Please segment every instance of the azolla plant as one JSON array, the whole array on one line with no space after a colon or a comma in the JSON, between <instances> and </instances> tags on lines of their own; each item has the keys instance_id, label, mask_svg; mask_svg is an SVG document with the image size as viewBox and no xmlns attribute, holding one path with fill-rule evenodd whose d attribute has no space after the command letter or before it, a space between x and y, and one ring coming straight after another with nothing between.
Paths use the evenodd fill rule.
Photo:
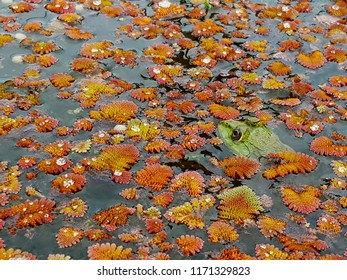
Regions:
<instances>
[{"instance_id":1,"label":"azolla plant","mask_svg":"<svg viewBox=\"0 0 347 280\"><path fill-rule=\"evenodd\" d=\"M32 1L7 1L0 8L0 259L260 259L346 259L347 201L347 142L346 119L347 6L345 1L307 1L165 0L133 1L103 0L36 0ZM220 127L234 119L234 127L226 132ZM266 143L265 139L275 139L276 143ZM231 143L237 144L239 148L231 148Z\"/></svg>"}]
</instances>

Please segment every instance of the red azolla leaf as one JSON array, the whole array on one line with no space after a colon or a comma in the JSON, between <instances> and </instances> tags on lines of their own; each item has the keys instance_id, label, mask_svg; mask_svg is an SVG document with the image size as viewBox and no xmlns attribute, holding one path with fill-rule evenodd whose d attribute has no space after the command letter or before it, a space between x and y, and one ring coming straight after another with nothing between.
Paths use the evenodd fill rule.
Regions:
<instances>
[{"instance_id":1,"label":"red azolla leaf","mask_svg":"<svg viewBox=\"0 0 347 280\"><path fill-rule=\"evenodd\" d=\"M233 119L237 118L240 114L240 111L232 107L222 105L214 103L208 106L208 108L211 114L216 118L225 119L223 120Z\"/></svg>"},{"instance_id":2,"label":"red azolla leaf","mask_svg":"<svg viewBox=\"0 0 347 280\"><path fill-rule=\"evenodd\" d=\"M172 178L172 183L169 189L171 191L176 191L183 188L186 188L189 195L192 196L200 196L205 186L204 179L198 172L194 171L187 171L177 175L173 180Z\"/></svg>"},{"instance_id":3,"label":"red azolla leaf","mask_svg":"<svg viewBox=\"0 0 347 280\"><path fill-rule=\"evenodd\" d=\"M72 166L72 162L69 159L61 157L54 157L52 158L51 158L43 160L37 164L38 169L43 172L45 173L52 174L56 175L61 173L68 169Z\"/></svg>"},{"instance_id":4,"label":"red azolla leaf","mask_svg":"<svg viewBox=\"0 0 347 280\"><path fill-rule=\"evenodd\" d=\"M11 209L14 215L19 215L18 220L17 218L16 224L18 228L29 227L34 227L46 223L50 223L56 216L51 212L54 210L55 202L48 199L42 198L39 200L32 200L34 201L27 200L23 203L16 205L12 206Z\"/></svg>"},{"instance_id":5,"label":"red azolla leaf","mask_svg":"<svg viewBox=\"0 0 347 280\"><path fill-rule=\"evenodd\" d=\"M127 207L123 204L120 204L113 206L105 210L102 210L96 213L93 217L93 218L100 226L107 227L115 228L119 226L122 226L126 224L128 220L128 215L129 215L133 214L135 210Z\"/></svg>"},{"instance_id":6,"label":"red azolla leaf","mask_svg":"<svg viewBox=\"0 0 347 280\"><path fill-rule=\"evenodd\" d=\"M199 252L203 246L204 242L202 239L196 236L192 235L185 235L183 236L177 237L175 241L176 243L179 247L183 254L187 256L194 255Z\"/></svg>"},{"instance_id":7,"label":"red azolla leaf","mask_svg":"<svg viewBox=\"0 0 347 280\"><path fill-rule=\"evenodd\" d=\"M315 69L321 67L325 64L326 60L326 59L321 51L317 50L316 50L311 53L307 53L301 52L297 55L297 61L303 66L308 68Z\"/></svg>"},{"instance_id":8,"label":"red azolla leaf","mask_svg":"<svg viewBox=\"0 0 347 280\"><path fill-rule=\"evenodd\" d=\"M64 227L62 228L61 228L56 236L56 239L58 244L60 248L65 248L70 247L81 241L82 238L84 233L83 234L83 230L78 230L72 227Z\"/></svg>"},{"instance_id":9,"label":"red azolla leaf","mask_svg":"<svg viewBox=\"0 0 347 280\"><path fill-rule=\"evenodd\" d=\"M153 164L153 165L146 166L142 169L136 173L136 175L134 179L137 183L143 186L151 187L153 190L158 191L160 190L168 184L174 174L172 169L169 166L157 164Z\"/></svg>"},{"instance_id":10,"label":"red azolla leaf","mask_svg":"<svg viewBox=\"0 0 347 280\"><path fill-rule=\"evenodd\" d=\"M77 174L71 173L67 174L65 174L54 179L51 186L53 188L57 188L62 193L75 193L81 190L86 183L86 179L85 176Z\"/></svg>"},{"instance_id":11,"label":"red azolla leaf","mask_svg":"<svg viewBox=\"0 0 347 280\"><path fill-rule=\"evenodd\" d=\"M35 165L37 161L37 158L33 157L21 157L18 161L17 163L20 168L25 169L29 168Z\"/></svg>"},{"instance_id":12,"label":"red azolla leaf","mask_svg":"<svg viewBox=\"0 0 347 280\"><path fill-rule=\"evenodd\" d=\"M51 117L39 117L35 119L34 124L38 132L49 132L53 130L58 124L60 122L56 119Z\"/></svg>"},{"instance_id":13,"label":"red azolla leaf","mask_svg":"<svg viewBox=\"0 0 347 280\"><path fill-rule=\"evenodd\" d=\"M146 219L145 223L147 231L150 233L157 233L161 231L164 227L164 224L162 220L157 218L153 218L151 219Z\"/></svg>"},{"instance_id":14,"label":"red azolla leaf","mask_svg":"<svg viewBox=\"0 0 347 280\"><path fill-rule=\"evenodd\" d=\"M286 152L271 153L266 157L269 159L276 159L277 165L271 167L263 172L263 177L269 180L278 177L278 176L283 177L289 174L308 173L312 171L316 168L318 164L318 160L308 155L301 153L285 151Z\"/></svg>"},{"instance_id":15,"label":"red azolla leaf","mask_svg":"<svg viewBox=\"0 0 347 280\"><path fill-rule=\"evenodd\" d=\"M205 145L206 141L205 139L199 136L195 135L185 135L182 139L181 146L184 148L189 150L190 151L194 151L200 148Z\"/></svg>"},{"instance_id":16,"label":"red azolla leaf","mask_svg":"<svg viewBox=\"0 0 347 280\"><path fill-rule=\"evenodd\" d=\"M281 193L284 204L288 206L289 208L293 210L304 214L308 214L313 212L317 210L320 205L320 201L319 196L321 195L321 191L315 187L309 186L305 186L301 191L297 191L291 187L281 187Z\"/></svg>"},{"instance_id":17,"label":"red azolla leaf","mask_svg":"<svg viewBox=\"0 0 347 280\"><path fill-rule=\"evenodd\" d=\"M253 159L241 156L237 156L235 157L229 157L223 160L218 162L220 166L225 167L224 171L227 176L236 179L240 178L241 179L250 178L255 174L257 173L260 167L260 163L257 161Z\"/></svg>"},{"instance_id":18,"label":"red azolla leaf","mask_svg":"<svg viewBox=\"0 0 347 280\"><path fill-rule=\"evenodd\" d=\"M333 141L326 136L322 136L317 138L316 138L311 142L310 146L310 150L320 155L326 155L333 156L342 157L347 155L347 145L339 144L334 143Z\"/></svg>"},{"instance_id":19,"label":"red azolla leaf","mask_svg":"<svg viewBox=\"0 0 347 280\"><path fill-rule=\"evenodd\" d=\"M281 41L279 44L281 48L280 47L279 51L283 52L287 50L291 50L290 51L298 49L302 46L302 43L294 39L286 39L288 40Z\"/></svg>"}]
</instances>

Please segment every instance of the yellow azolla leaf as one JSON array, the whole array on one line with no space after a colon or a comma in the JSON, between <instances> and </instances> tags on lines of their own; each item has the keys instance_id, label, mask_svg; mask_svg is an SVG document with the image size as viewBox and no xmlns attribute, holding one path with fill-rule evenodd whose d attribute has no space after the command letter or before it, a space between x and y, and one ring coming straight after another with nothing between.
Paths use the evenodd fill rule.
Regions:
<instances>
[{"instance_id":1,"label":"yellow azolla leaf","mask_svg":"<svg viewBox=\"0 0 347 280\"><path fill-rule=\"evenodd\" d=\"M73 151L77 153L85 153L89 151L92 145L92 141L89 139L88 139L84 141L79 141L73 144L72 148L72 152Z\"/></svg>"},{"instance_id":2,"label":"yellow azolla leaf","mask_svg":"<svg viewBox=\"0 0 347 280\"><path fill-rule=\"evenodd\" d=\"M265 89L281 89L286 87L286 84L283 82L279 81L276 77L272 76L270 76L269 79L264 80L262 83L262 87Z\"/></svg>"}]
</instances>

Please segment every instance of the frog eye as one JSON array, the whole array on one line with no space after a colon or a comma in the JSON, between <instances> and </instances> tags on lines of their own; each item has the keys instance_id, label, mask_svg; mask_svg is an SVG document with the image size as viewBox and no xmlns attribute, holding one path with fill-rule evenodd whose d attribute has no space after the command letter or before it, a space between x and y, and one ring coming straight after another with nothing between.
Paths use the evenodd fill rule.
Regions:
<instances>
[{"instance_id":1,"label":"frog eye","mask_svg":"<svg viewBox=\"0 0 347 280\"><path fill-rule=\"evenodd\" d=\"M234 129L231 136L233 140L237 141L241 139L242 135L242 133L239 128L235 128L237 129Z\"/></svg>"}]
</instances>

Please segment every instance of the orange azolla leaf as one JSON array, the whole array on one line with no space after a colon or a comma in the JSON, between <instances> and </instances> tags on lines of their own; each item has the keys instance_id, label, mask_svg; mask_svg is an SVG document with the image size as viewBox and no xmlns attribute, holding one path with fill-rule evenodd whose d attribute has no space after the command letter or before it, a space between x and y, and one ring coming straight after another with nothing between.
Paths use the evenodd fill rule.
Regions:
<instances>
[{"instance_id":1,"label":"orange azolla leaf","mask_svg":"<svg viewBox=\"0 0 347 280\"><path fill-rule=\"evenodd\" d=\"M26 2L17 2L19 3L14 3L8 6L12 11L14 14L19 13L25 13L29 12L34 9L34 6L33 6Z\"/></svg>"},{"instance_id":2,"label":"orange azolla leaf","mask_svg":"<svg viewBox=\"0 0 347 280\"><path fill-rule=\"evenodd\" d=\"M92 139L92 143L99 144L107 144L110 139L110 134L105 131L101 130L93 134Z\"/></svg>"},{"instance_id":3,"label":"orange azolla leaf","mask_svg":"<svg viewBox=\"0 0 347 280\"><path fill-rule=\"evenodd\" d=\"M340 177L347 177L347 162L339 160L332 160L331 162L331 166L335 174Z\"/></svg>"},{"instance_id":4,"label":"orange azolla leaf","mask_svg":"<svg viewBox=\"0 0 347 280\"><path fill-rule=\"evenodd\" d=\"M140 155L138 149L134 145L130 144L117 144L108 146L101 151L99 155L96 159L92 164L93 167L99 171L104 170L110 170L113 172L122 172L126 170L130 169L131 165L135 164L139 159Z\"/></svg>"},{"instance_id":5,"label":"orange azolla leaf","mask_svg":"<svg viewBox=\"0 0 347 280\"><path fill-rule=\"evenodd\" d=\"M240 249L236 247L231 247L233 248L228 248L223 250L221 253L216 259L221 260L254 260L255 258L251 256L240 252Z\"/></svg>"},{"instance_id":6,"label":"orange azolla leaf","mask_svg":"<svg viewBox=\"0 0 347 280\"><path fill-rule=\"evenodd\" d=\"M154 63L158 64L162 64L168 60L168 59L173 57L174 53L174 50L170 45L166 44L158 44L150 46L143 50L143 54L153 60Z\"/></svg>"},{"instance_id":7,"label":"orange azolla leaf","mask_svg":"<svg viewBox=\"0 0 347 280\"><path fill-rule=\"evenodd\" d=\"M58 59L52 55L41 55L36 58L38 64L43 67L49 67L54 64L58 61Z\"/></svg>"},{"instance_id":8,"label":"orange azolla leaf","mask_svg":"<svg viewBox=\"0 0 347 280\"><path fill-rule=\"evenodd\" d=\"M201 195L203 190L205 186L204 179L198 172L194 171L187 171L176 175L173 180L172 178L172 183L169 188L170 191L176 191L183 188L186 188L189 195L194 197L199 196Z\"/></svg>"},{"instance_id":9,"label":"orange azolla leaf","mask_svg":"<svg viewBox=\"0 0 347 280\"><path fill-rule=\"evenodd\" d=\"M79 130L90 131L91 131L93 127L92 123L89 119L85 118L81 118L83 119L77 119L74 123L73 125L75 129Z\"/></svg>"},{"instance_id":10,"label":"orange azolla leaf","mask_svg":"<svg viewBox=\"0 0 347 280\"><path fill-rule=\"evenodd\" d=\"M290 252L293 251L307 251L312 252L318 255L320 251L325 250L330 247L328 245L325 241L309 238L303 238L305 239L299 241L294 238L288 236L283 234L279 234L281 235L278 235L278 240L282 243L285 248L285 250Z\"/></svg>"},{"instance_id":11,"label":"orange azolla leaf","mask_svg":"<svg viewBox=\"0 0 347 280\"><path fill-rule=\"evenodd\" d=\"M147 117L152 118L156 120L164 120L166 118L167 110L164 108L157 107L159 108L148 109L144 112Z\"/></svg>"},{"instance_id":12,"label":"orange azolla leaf","mask_svg":"<svg viewBox=\"0 0 347 280\"><path fill-rule=\"evenodd\" d=\"M119 195L128 200L138 199L139 197L138 192L136 188L127 188L123 190L119 193Z\"/></svg>"},{"instance_id":13,"label":"orange azolla leaf","mask_svg":"<svg viewBox=\"0 0 347 280\"><path fill-rule=\"evenodd\" d=\"M21 190L22 183L18 180L18 177L22 174L18 169L20 168L17 166L12 166L7 170L5 178L4 179L1 175L0 180L0 190L2 193L11 194L9 193L16 194Z\"/></svg>"},{"instance_id":14,"label":"orange azolla leaf","mask_svg":"<svg viewBox=\"0 0 347 280\"><path fill-rule=\"evenodd\" d=\"M135 210L127 207L123 204L119 204L114 206L113 206L105 210L102 210L96 213L93 217L94 220L101 226L106 227L110 229L114 229L119 226L122 226L126 224L128 220L128 215L132 215L133 214Z\"/></svg>"},{"instance_id":15,"label":"orange azolla leaf","mask_svg":"<svg viewBox=\"0 0 347 280\"><path fill-rule=\"evenodd\" d=\"M17 165L22 169L27 169L33 166L37 163L37 158L35 157L30 157L24 156L22 157L18 160Z\"/></svg>"},{"instance_id":16,"label":"orange azolla leaf","mask_svg":"<svg viewBox=\"0 0 347 280\"><path fill-rule=\"evenodd\" d=\"M316 168L318 164L318 160L306 154L302 153L293 152L287 151L283 151L285 152L271 153L266 157L269 159L273 159L277 161L277 164L267 169L263 173L263 177L269 180L273 179L279 176L283 177L289 174L308 173L312 171Z\"/></svg>"},{"instance_id":17,"label":"orange azolla leaf","mask_svg":"<svg viewBox=\"0 0 347 280\"><path fill-rule=\"evenodd\" d=\"M134 67L136 64L136 60L137 56L135 52L130 50L124 50L120 48L117 48L113 50L113 59L117 64L124 65L129 65L130 67Z\"/></svg>"},{"instance_id":18,"label":"orange azolla leaf","mask_svg":"<svg viewBox=\"0 0 347 280\"><path fill-rule=\"evenodd\" d=\"M147 152L154 153L160 153L160 152L165 150L170 146L170 142L166 141L162 139L156 139L152 141L147 143L144 147L144 148Z\"/></svg>"},{"instance_id":19,"label":"orange azolla leaf","mask_svg":"<svg viewBox=\"0 0 347 280\"><path fill-rule=\"evenodd\" d=\"M51 52L56 51L60 49L61 48L54 43L55 42L47 41L48 42L41 41L37 41L33 46L33 51L38 54L42 55L47 54Z\"/></svg>"},{"instance_id":20,"label":"orange azolla leaf","mask_svg":"<svg viewBox=\"0 0 347 280\"><path fill-rule=\"evenodd\" d=\"M156 98L157 96L157 89L155 88L137 88L139 89L134 89L130 94L131 97L141 101L150 101Z\"/></svg>"},{"instance_id":21,"label":"orange azolla leaf","mask_svg":"<svg viewBox=\"0 0 347 280\"><path fill-rule=\"evenodd\" d=\"M15 259L22 260L36 260L37 258L33 254L23 251L22 251L19 249L8 248L7 250L3 247L4 248L0 248L0 260L17 260Z\"/></svg>"},{"instance_id":22,"label":"orange azolla leaf","mask_svg":"<svg viewBox=\"0 0 347 280\"><path fill-rule=\"evenodd\" d=\"M193 31L194 36L199 37L203 37L201 36L207 37L211 37L216 34L224 31L224 27L220 25L217 25L213 19L207 19L203 21L198 21L194 24Z\"/></svg>"},{"instance_id":23,"label":"orange azolla leaf","mask_svg":"<svg viewBox=\"0 0 347 280\"><path fill-rule=\"evenodd\" d=\"M57 119L50 117L39 117L35 119L34 124L38 132L50 132L57 126L59 121Z\"/></svg>"},{"instance_id":24,"label":"orange azolla leaf","mask_svg":"<svg viewBox=\"0 0 347 280\"><path fill-rule=\"evenodd\" d=\"M298 56L297 54L297 59L298 63L305 67L309 68L314 69L321 67L325 64L326 60L323 53L321 51L317 50L314 51L310 53L299 52Z\"/></svg>"},{"instance_id":25,"label":"orange azolla leaf","mask_svg":"<svg viewBox=\"0 0 347 280\"><path fill-rule=\"evenodd\" d=\"M123 242L127 243L131 242L135 242L139 240L140 234L140 233L136 231L137 232L131 233L123 233L118 235L118 238Z\"/></svg>"},{"instance_id":26,"label":"orange azolla leaf","mask_svg":"<svg viewBox=\"0 0 347 280\"><path fill-rule=\"evenodd\" d=\"M59 247L61 248L65 248L70 247L80 242L83 236L83 230L79 230L72 227L63 227L62 229L61 227L56 237L56 239Z\"/></svg>"},{"instance_id":27,"label":"orange azolla leaf","mask_svg":"<svg viewBox=\"0 0 347 280\"><path fill-rule=\"evenodd\" d=\"M224 191L216 196L221 200L218 209L218 217L224 220L233 220L239 223L243 223L244 219L254 219L258 215L264 210L261 204L260 198L256 195L254 191L247 186L241 186L230 189Z\"/></svg>"},{"instance_id":28,"label":"orange azolla leaf","mask_svg":"<svg viewBox=\"0 0 347 280\"><path fill-rule=\"evenodd\" d=\"M43 150L48 153L52 155L52 156L61 157L68 155L69 151L70 151L71 147L70 141L66 140L58 140L45 146Z\"/></svg>"},{"instance_id":29,"label":"orange azolla leaf","mask_svg":"<svg viewBox=\"0 0 347 280\"><path fill-rule=\"evenodd\" d=\"M185 152L184 148L180 145L171 145L171 146L167 148L167 150L165 154L165 156L171 159L175 159L178 160L184 157L185 153Z\"/></svg>"},{"instance_id":30,"label":"orange azolla leaf","mask_svg":"<svg viewBox=\"0 0 347 280\"><path fill-rule=\"evenodd\" d=\"M72 218L79 217L83 217L86 212L88 208L87 204L81 199L77 198L73 198L68 204L61 207L60 212L61 213L70 217L74 217Z\"/></svg>"},{"instance_id":31,"label":"orange azolla leaf","mask_svg":"<svg viewBox=\"0 0 347 280\"><path fill-rule=\"evenodd\" d=\"M52 212L55 206L55 201L43 198L42 198L39 200L32 200L34 201L27 200L21 204L12 206L11 209L14 216L19 215L15 225L19 228L30 227L34 227L38 225L50 223L55 219L55 215Z\"/></svg>"},{"instance_id":32,"label":"orange azolla leaf","mask_svg":"<svg viewBox=\"0 0 347 280\"><path fill-rule=\"evenodd\" d=\"M78 14L74 13L65 13L58 16L58 19L66 23L81 23L83 21L84 17Z\"/></svg>"},{"instance_id":33,"label":"orange azolla leaf","mask_svg":"<svg viewBox=\"0 0 347 280\"><path fill-rule=\"evenodd\" d=\"M275 236L284 231L286 227L287 223L284 221L271 217L263 215L264 216L259 217L257 224L260 231L266 238L270 238Z\"/></svg>"},{"instance_id":34,"label":"orange azolla leaf","mask_svg":"<svg viewBox=\"0 0 347 280\"><path fill-rule=\"evenodd\" d=\"M326 214L322 216L317 220L317 230L321 233L327 235L336 235L341 233L342 232L342 228L338 220L335 218L329 215Z\"/></svg>"},{"instance_id":35,"label":"orange azolla leaf","mask_svg":"<svg viewBox=\"0 0 347 280\"><path fill-rule=\"evenodd\" d=\"M169 84L173 83L175 77L178 77L183 75L183 67L180 65L155 65L157 66L153 66L149 67L148 72L150 76L154 78L157 82L157 83L162 85Z\"/></svg>"},{"instance_id":36,"label":"orange azolla leaf","mask_svg":"<svg viewBox=\"0 0 347 280\"><path fill-rule=\"evenodd\" d=\"M134 102L125 100L120 100L122 101L116 101L106 104L101 105L99 111L90 111L90 118L100 120L105 119L112 119L114 122L119 123L124 123L128 120L135 117L138 111L138 107Z\"/></svg>"},{"instance_id":37,"label":"orange azolla leaf","mask_svg":"<svg viewBox=\"0 0 347 280\"><path fill-rule=\"evenodd\" d=\"M100 241L104 239L107 239L112 238L112 235L105 233L103 230L99 229L89 229L84 232L85 236L91 241Z\"/></svg>"},{"instance_id":38,"label":"orange azolla leaf","mask_svg":"<svg viewBox=\"0 0 347 280\"><path fill-rule=\"evenodd\" d=\"M290 110L289 110L285 113L280 114L278 118L284 121L289 129L301 130L311 134L311 135L315 135L321 132L324 128L324 126L322 122L313 118L310 118L309 113L309 112L304 109L302 109L299 114L296 113Z\"/></svg>"},{"instance_id":39,"label":"orange azolla leaf","mask_svg":"<svg viewBox=\"0 0 347 280\"><path fill-rule=\"evenodd\" d=\"M255 58L251 57L250 58L246 58L241 61L240 64L241 68L245 71L249 71L253 70L257 68L261 65L261 61Z\"/></svg>"},{"instance_id":40,"label":"orange azolla leaf","mask_svg":"<svg viewBox=\"0 0 347 280\"><path fill-rule=\"evenodd\" d=\"M99 63L93 59L89 58L83 58L76 58L72 60L71 65L72 70L87 74L94 72L100 71Z\"/></svg>"},{"instance_id":41,"label":"orange azolla leaf","mask_svg":"<svg viewBox=\"0 0 347 280\"><path fill-rule=\"evenodd\" d=\"M291 67L280 61L276 61L274 62L273 62L267 66L267 70L268 70L274 74L274 75L279 76L283 76L287 75L291 73Z\"/></svg>"},{"instance_id":42,"label":"orange azolla leaf","mask_svg":"<svg viewBox=\"0 0 347 280\"><path fill-rule=\"evenodd\" d=\"M173 201L173 193L171 192L165 192L161 193L152 197L153 202L157 205L161 206L165 208Z\"/></svg>"},{"instance_id":43,"label":"orange azolla leaf","mask_svg":"<svg viewBox=\"0 0 347 280\"><path fill-rule=\"evenodd\" d=\"M263 107L263 103L262 99L258 97L250 96L244 97L239 96L235 97L234 101L237 106L238 111L239 110L243 110L249 112L255 112L261 110Z\"/></svg>"},{"instance_id":44,"label":"orange azolla leaf","mask_svg":"<svg viewBox=\"0 0 347 280\"><path fill-rule=\"evenodd\" d=\"M311 213L317 210L320 205L320 201L319 196L321 195L321 191L315 187L309 186L305 186L301 191L297 191L291 187L281 187L281 193L284 204L288 206L292 210L300 213L307 214Z\"/></svg>"},{"instance_id":45,"label":"orange azolla leaf","mask_svg":"<svg viewBox=\"0 0 347 280\"><path fill-rule=\"evenodd\" d=\"M46 173L56 175L61 173L68 169L72 166L72 162L68 159L63 157L55 157L51 158L43 160L37 164L38 169L43 172Z\"/></svg>"},{"instance_id":46,"label":"orange azolla leaf","mask_svg":"<svg viewBox=\"0 0 347 280\"><path fill-rule=\"evenodd\" d=\"M87 183L85 176L79 174L69 173L70 174L65 174L56 178L52 181L51 187L59 189L60 193L75 193L82 190L83 186Z\"/></svg>"},{"instance_id":47,"label":"orange azolla leaf","mask_svg":"<svg viewBox=\"0 0 347 280\"><path fill-rule=\"evenodd\" d=\"M149 187L153 190L155 191L159 191L165 187L169 182L174 174L173 171L169 166L157 164L153 164L153 165L146 166L137 172L135 177L134 180L139 184L142 186Z\"/></svg>"},{"instance_id":48,"label":"orange azolla leaf","mask_svg":"<svg viewBox=\"0 0 347 280\"><path fill-rule=\"evenodd\" d=\"M256 112L256 116L265 126L269 121L273 120L273 116L269 113L265 111L258 111Z\"/></svg>"},{"instance_id":49,"label":"orange azolla leaf","mask_svg":"<svg viewBox=\"0 0 347 280\"><path fill-rule=\"evenodd\" d=\"M176 244L180 247L180 249L183 254L187 256L194 255L199 252L203 246L204 242L202 239L196 236L192 235L183 235L175 239Z\"/></svg>"},{"instance_id":50,"label":"orange azolla leaf","mask_svg":"<svg viewBox=\"0 0 347 280\"><path fill-rule=\"evenodd\" d=\"M160 1L162 2L158 2L154 7L155 13L154 18L157 19L161 19L166 17L171 18L169 17L174 17L174 18L181 15L184 15L186 11L186 7L184 5L180 5L175 3L172 3L168 1Z\"/></svg>"},{"instance_id":51,"label":"orange azolla leaf","mask_svg":"<svg viewBox=\"0 0 347 280\"><path fill-rule=\"evenodd\" d=\"M219 242L232 242L238 239L239 236L237 232L234 228L234 227L229 224L225 222L219 221L215 221L217 222L214 222L209 226L207 230L209 241L214 243Z\"/></svg>"},{"instance_id":52,"label":"orange azolla leaf","mask_svg":"<svg viewBox=\"0 0 347 280\"><path fill-rule=\"evenodd\" d=\"M250 178L255 174L257 173L260 167L260 163L257 161L253 159L241 156L238 156L234 157L229 157L217 163L221 166L224 167L224 172L227 176L232 178L235 179L241 179Z\"/></svg>"},{"instance_id":53,"label":"orange azolla leaf","mask_svg":"<svg viewBox=\"0 0 347 280\"><path fill-rule=\"evenodd\" d=\"M276 105L287 106L292 106L290 107L296 106L300 104L301 104L301 100L299 98L291 97L293 98L288 97L290 98L273 98L269 100L269 102Z\"/></svg>"},{"instance_id":54,"label":"orange azolla leaf","mask_svg":"<svg viewBox=\"0 0 347 280\"><path fill-rule=\"evenodd\" d=\"M257 259L264 260L284 260L288 258L288 253L282 251L273 245L267 244L257 244L255 249L256 251L256 253Z\"/></svg>"},{"instance_id":55,"label":"orange azolla leaf","mask_svg":"<svg viewBox=\"0 0 347 280\"><path fill-rule=\"evenodd\" d=\"M109 41L104 40L104 41L89 43L84 44L80 50L80 55L81 55L85 57L98 60L105 59L112 56L113 54L111 50L109 48L113 46L113 43Z\"/></svg>"},{"instance_id":56,"label":"orange azolla leaf","mask_svg":"<svg viewBox=\"0 0 347 280\"><path fill-rule=\"evenodd\" d=\"M75 78L70 75L66 73L55 73L49 78L52 84L53 85L59 89L63 89L62 88L71 86L75 80Z\"/></svg>"},{"instance_id":57,"label":"orange azolla leaf","mask_svg":"<svg viewBox=\"0 0 347 280\"><path fill-rule=\"evenodd\" d=\"M88 249L88 255L89 259L94 260L131 260L132 258L132 249L130 248L124 248L123 246L119 246L113 243L100 243L102 244L97 244L89 246Z\"/></svg>"},{"instance_id":58,"label":"orange azolla leaf","mask_svg":"<svg viewBox=\"0 0 347 280\"><path fill-rule=\"evenodd\" d=\"M205 139L199 136L195 135L185 135L182 139L181 146L184 148L189 150L190 151L194 151L200 148L205 145L206 141Z\"/></svg>"},{"instance_id":59,"label":"orange azolla leaf","mask_svg":"<svg viewBox=\"0 0 347 280\"><path fill-rule=\"evenodd\" d=\"M329 82L332 86L339 87L343 87L347 85L347 77L345 76L338 75L334 75L329 77Z\"/></svg>"},{"instance_id":60,"label":"orange azolla leaf","mask_svg":"<svg viewBox=\"0 0 347 280\"><path fill-rule=\"evenodd\" d=\"M310 150L320 155L326 155L333 156L342 157L347 155L347 145L339 144L335 143L330 139L326 136L322 136L317 138L316 138L311 142L310 146Z\"/></svg>"},{"instance_id":61,"label":"orange azolla leaf","mask_svg":"<svg viewBox=\"0 0 347 280\"><path fill-rule=\"evenodd\" d=\"M279 42L279 44L281 48L279 49L282 53L283 52L287 50L288 50L292 51L298 49L302 46L302 43L294 39L289 39Z\"/></svg>"},{"instance_id":62,"label":"orange azolla leaf","mask_svg":"<svg viewBox=\"0 0 347 280\"><path fill-rule=\"evenodd\" d=\"M347 197L346 196L342 196L339 200L339 203L342 208L347 208Z\"/></svg>"},{"instance_id":63,"label":"orange azolla leaf","mask_svg":"<svg viewBox=\"0 0 347 280\"><path fill-rule=\"evenodd\" d=\"M328 61L333 61L338 63L342 63L347 60L347 51L343 49L337 48L333 45L328 47L324 50L324 54Z\"/></svg>"},{"instance_id":64,"label":"orange azolla leaf","mask_svg":"<svg viewBox=\"0 0 347 280\"><path fill-rule=\"evenodd\" d=\"M325 7L327 12L331 15L338 17L342 17L347 15L347 6L345 2L346 1L335 1L334 5L326 5Z\"/></svg>"},{"instance_id":65,"label":"orange azolla leaf","mask_svg":"<svg viewBox=\"0 0 347 280\"><path fill-rule=\"evenodd\" d=\"M233 119L237 118L240 114L240 111L230 106L226 106L214 103L208 106L208 108L211 114L216 118L218 118L226 120Z\"/></svg>"},{"instance_id":66,"label":"orange azolla leaf","mask_svg":"<svg viewBox=\"0 0 347 280\"><path fill-rule=\"evenodd\" d=\"M88 40L93 38L94 36L93 34L87 31L84 31L77 27L69 26L67 26L64 31L64 34L71 39L76 40Z\"/></svg>"},{"instance_id":67,"label":"orange azolla leaf","mask_svg":"<svg viewBox=\"0 0 347 280\"><path fill-rule=\"evenodd\" d=\"M53 1L45 5L45 9L51 12L59 14L69 13L73 13L75 10L75 6L74 4L64 0L53 0Z\"/></svg>"},{"instance_id":68,"label":"orange azolla leaf","mask_svg":"<svg viewBox=\"0 0 347 280\"><path fill-rule=\"evenodd\" d=\"M149 233L158 233L163 230L164 226L164 224L162 220L158 218L153 218L151 219L146 219L145 223L146 229Z\"/></svg>"}]
</instances>

